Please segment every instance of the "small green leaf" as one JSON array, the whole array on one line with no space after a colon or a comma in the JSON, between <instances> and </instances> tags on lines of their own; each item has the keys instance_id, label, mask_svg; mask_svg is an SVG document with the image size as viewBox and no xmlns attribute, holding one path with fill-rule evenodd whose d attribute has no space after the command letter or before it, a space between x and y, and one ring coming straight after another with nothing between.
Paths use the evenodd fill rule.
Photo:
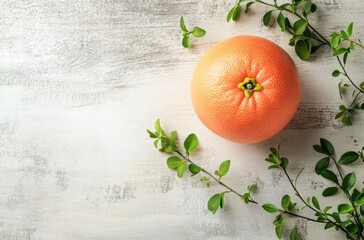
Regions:
<instances>
[{"instance_id":1,"label":"small green leaf","mask_svg":"<svg viewBox=\"0 0 364 240\"><path fill-rule=\"evenodd\" d=\"M190 164L188 168L192 175L193 176L197 174L201 171L201 168L200 167L193 164Z\"/></svg>"},{"instance_id":2,"label":"small green leaf","mask_svg":"<svg viewBox=\"0 0 364 240\"><path fill-rule=\"evenodd\" d=\"M271 10L264 14L263 19L263 24L266 26L268 26L271 20L272 13L273 11Z\"/></svg>"},{"instance_id":3,"label":"small green leaf","mask_svg":"<svg viewBox=\"0 0 364 240\"><path fill-rule=\"evenodd\" d=\"M224 206L225 200L224 199L224 195L226 194L222 193L219 195L221 195L220 200L220 208L223 208Z\"/></svg>"},{"instance_id":4,"label":"small green leaf","mask_svg":"<svg viewBox=\"0 0 364 240\"><path fill-rule=\"evenodd\" d=\"M300 19L298 20L294 23L293 28L295 34L298 35L302 34L305 30L307 26L307 21L304 19Z\"/></svg>"},{"instance_id":5,"label":"small green leaf","mask_svg":"<svg viewBox=\"0 0 364 240\"><path fill-rule=\"evenodd\" d=\"M283 225L283 221L280 221L280 222L276 224L275 231L276 231L276 235L278 238L279 239L283 238L282 237L284 224Z\"/></svg>"},{"instance_id":6,"label":"small green leaf","mask_svg":"<svg viewBox=\"0 0 364 240\"><path fill-rule=\"evenodd\" d=\"M157 138L157 136L152 132L148 129L147 130L147 131L149 135L150 138Z\"/></svg>"},{"instance_id":7,"label":"small green leaf","mask_svg":"<svg viewBox=\"0 0 364 240\"><path fill-rule=\"evenodd\" d=\"M341 164L345 165L348 164L355 162L359 158L359 154L358 153L353 151L349 151L349 152L344 153L340 158L338 162Z\"/></svg>"},{"instance_id":8,"label":"small green leaf","mask_svg":"<svg viewBox=\"0 0 364 240\"><path fill-rule=\"evenodd\" d=\"M328 180L329 180L337 184L338 185L339 185L337 176L336 175L336 174L331 171L326 169L327 170L323 170L321 173L321 176Z\"/></svg>"},{"instance_id":9,"label":"small green leaf","mask_svg":"<svg viewBox=\"0 0 364 240\"><path fill-rule=\"evenodd\" d=\"M351 119L347 116L345 116L342 118L342 122L347 125L349 126L352 125Z\"/></svg>"},{"instance_id":10,"label":"small green leaf","mask_svg":"<svg viewBox=\"0 0 364 240\"><path fill-rule=\"evenodd\" d=\"M291 232L290 235L290 240L297 240L298 234L298 232L297 227L294 227Z\"/></svg>"},{"instance_id":11,"label":"small green leaf","mask_svg":"<svg viewBox=\"0 0 364 240\"><path fill-rule=\"evenodd\" d=\"M332 156L334 153L334 148L332 144L327 140L323 138L321 138L320 141L321 146L325 153L329 155L330 156Z\"/></svg>"},{"instance_id":12,"label":"small green leaf","mask_svg":"<svg viewBox=\"0 0 364 240\"><path fill-rule=\"evenodd\" d=\"M338 206L338 210L339 214L346 214L353 211L354 209L353 207L347 204L341 204L339 205Z\"/></svg>"},{"instance_id":13,"label":"small green leaf","mask_svg":"<svg viewBox=\"0 0 364 240\"><path fill-rule=\"evenodd\" d=\"M283 12L280 12L277 18L277 22L281 28L282 32L286 31L285 18L282 13Z\"/></svg>"},{"instance_id":14,"label":"small green leaf","mask_svg":"<svg viewBox=\"0 0 364 240\"><path fill-rule=\"evenodd\" d=\"M184 146L187 153L188 155L191 151L192 152L197 148L198 144L198 140L197 136L193 133L189 135L184 142Z\"/></svg>"},{"instance_id":15,"label":"small green leaf","mask_svg":"<svg viewBox=\"0 0 364 240\"><path fill-rule=\"evenodd\" d=\"M171 144L173 148L178 150L178 148L176 144L177 132L178 131L172 131L170 137L170 144Z\"/></svg>"},{"instance_id":16,"label":"small green leaf","mask_svg":"<svg viewBox=\"0 0 364 240\"><path fill-rule=\"evenodd\" d=\"M338 56L347 52L347 49L345 48L339 48L335 50L334 49L333 56Z\"/></svg>"},{"instance_id":17,"label":"small green leaf","mask_svg":"<svg viewBox=\"0 0 364 240\"><path fill-rule=\"evenodd\" d=\"M350 39L349 38L348 34L343 30L341 30L340 33L343 39L344 38L346 40Z\"/></svg>"},{"instance_id":18,"label":"small green leaf","mask_svg":"<svg viewBox=\"0 0 364 240\"><path fill-rule=\"evenodd\" d=\"M212 214L215 214L219 208L221 203L220 204L221 200L221 194L219 193L214 195L209 199L208 204L208 209L214 213Z\"/></svg>"},{"instance_id":19,"label":"small green leaf","mask_svg":"<svg viewBox=\"0 0 364 240\"><path fill-rule=\"evenodd\" d=\"M342 73L338 70L334 70L332 73L333 78L334 77L337 77Z\"/></svg>"},{"instance_id":20,"label":"small green leaf","mask_svg":"<svg viewBox=\"0 0 364 240\"><path fill-rule=\"evenodd\" d=\"M239 3L234 9L234 10L233 14L232 19L235 21L239 19L241 12L241 8Z\"/></svg>"},{"instance_id":21,"label":"small green leaf","mask_svg":"<svg viewBox=\"0 0 364 240\"><path fill-rule=\"evenodd\" d=\"M157 150L158 148L159 139L158 139L154 141L154 145Z\"/></svg>"},{"instance_id":22,"label":"small green leaf","mask_svg":"<svg viewBox=\"0 0 364 240\"><path fill-rule=\"evenodd\" d=\"M344 64L346 64L349 53L350 52L346 52L345 54L344 52L343 60Z\"/></svg>"},{"instance_id":23,"label":"small green leaf","mask_svg":"<svg viewBox=\"0 0 364 240\"><path fill-rule=\"evenodd\" d=\"M311 0L307 0L304 8L304 12L306 13L307 16L311 11L311 9L312 5Z\"/></svg>"},{"instance_id":24,"label":"small green leaf","mask_svg":"<svg viewBox=\"0 0 364 240\"><path fill-rule=\"evenodd\" d=\"M355 23L351 22L348 27L347 29L347 33L349 36L349 38L352 34L353 30L353 24Z\"/></svg>"},{"instance_id":25,"label":"small green leaf","mask_svg":"<svg viewBox=\"0 0 364 240\"><path fill-rule=\"evenodd\" d=\"M323 213L326 214L328 211L329 210L333 207L332 206L328 206L323 209Z\"/></svg>"},{"instance_id":26,"label":"small green leaf","mask_svg":"<svg viewBox=\"0 0 364 240\"><path fill-rule=\"evenodd\" d=\"M283 169L287 169L289 162L287 158L283 157L281 159L281 164L280 165Z\"/></svg>"},{"instance_id":27,"label":"small green leaf","mask_svg":"<svg viewBox=\"0 0 364 240\"><path fill-rule=\"evenodd\" d=\"M320 210L320 206L318 200L314 195L312 198L312 203L316 209L317 208L319 210Z\"/></svg>"},{"instance_id":28,"label":"small green leaf","mask_svg":"<svg viewBox=\"0 0 364 240\"><path fill-rule=\"evenodd\" d=\"M162 129L160 125L160 119L157 119L155 123L155 129L157 133L159 133L163 130Z\"/></svg>"},{"instance_id":29,"label":"small green leaf","mask_svg":"<svg viewBox=\"0 0 364 240\"><path fill-rule=\"evenodd\" d=\"M207 32L203 29L198 27L194 27L193 31L192 32L193 36L198 38L203 37L206 33Z\"/></svg>"},{"instance_id":30,"label":"small green leaf","mask_svg":"<svg viewBox=\"0 0 364 240\"><path fill-rule=\"evenodd\" d=\"M325 152L320 145L314 145L313 148L316 152L320 153L324 153L325 155Z\"/></svg>"},{"instance_id":31,"label":"small green leaf","mask_svg":"<svg viewBox=\"0 0 364 240\"><path fill-rule=\"evenodd\" d=\"M363 193L359 195L355 201L355 205L357 206L361 206L364 205L364 193Z\"/></svg>"},{"instance_id":32,"label":"small green leaf","mask_svg":"<svg viewBox=\"0 0 364 240\"><path fill-rule=\"evenodd\" d=\"M180 25L181 29L185 32L189 32L188 31L185 25L184 20L182 15L180 18Z\"/></svg>"},{"instance_id":33,"label":"small green leaf","mask_svg":"<svg viewBox=\"0 0 364 240\"><path fill-rule=\"evenodd\" d=\"M351 224L346 227L349 233L355 234L356 233L359 231L359 227L355 224Z\"/></svg>"},{"instance_id":34,"label":"small green leaf","mask_svg":"<svg viewBox=\"0 0 364 240\"><path fill-rule=\"evenodd\" d=\"M269 213L273 213L278 212L278 208L272 204L268 203L267 203L263 205L262 204L263 209Z\"/></svg>"},{"instance_id":35,"label":"small green leaf","mask_svg":"<svg viewBox=\"0 0 364 240\"><path fill-rule=\"evenodd\" d=\"M342 185L342 189L344 192L348 192L354 185L356 181L356 177L355 172L354 174L353 172L348 174L344 177Z\"/></svg>"},{"instance_id":36,"label":"small green leaf","mask_svg":"<svg viewBox=\"0 0 364 240\"><path fill-rule=\"evenodd\" d=\"M254 188L255 190L257 186L255 185L257 184L252 184L248 186L247 189L249 193L253 191L254 191Z\"/></svg>"},{"instance_id":37,"label":"small green leaf","mask_svg":"<svg viewBox=\"0 0 364 240\"><path fill-rule=\"evenodd\" d=\"M360 86L361 89L364 89L364 81L362 82L361 82L359 86Z\"/></svg>"},{"instance_id":38,"label":"small green leaf","mask_svg":"<svg viewBox=\"0 0 364 240\"><path fill-rule=\"evenodd\" d=\"M329 187L325 189L322 193L323 196L326 197L333 196L337 194L338 190L338 188L336 187Z\"/></svg>"},{"instance_id":39,"label":"small green leaf","mask_svg":"<svg viewBox=\"0 0 364 240\"><path fill-rule=\"evenodd\" d=\"M247 14L250 8L255 2L248 2L245 7L245 13Z\"/></svg>"},{"instance_id":40,"label":"small green leaf","mask_svg":"<svg viewBox=\"0 0 364 240\"><path fill-rule=\"evenodd\" d=\"M335 49L339 46L340 40L340 35L336 33L333 33L331 36L331 46L334 50Z\"/></svg>"},{"instance_id":41,"label":"small green leaf","mask_svg":"<svg viewBox=\"0 0 364 240\"><path fill-rule=\"evenodd\" d=\"M324 228L325 230L331 228L335 226L335 224L331 222L327 222L329 223L326 223Z\"/></svg>"},{"instance_id":42,"label":"small green leaf","mask_svg":"<svg viewBox=\"0 0 364 240\"><path fill-rule=\"evenodd\" d=\"M247 205L249 203L249 199L250 195L249 193L244 193L241 198Z\"/></svg>"},{"instance_id":43,"label":"small green leaf","mask_svg":"<svg viewBox=\"0 0 364 240\"><path fill-rule=\"evenodd\" d=\"M296 43L295 47L295 51L299 58L303 60L307 60L309 57L311 53L312 43L311 45L311 40L308 38L304 40L298 40Z\"/></svg>"},{"instance_id":44,"label":"small green leaf","mask_svg":"<svg viewBox=\"0 0 364 240\"><path fill-rule=\"evenodd\" d=\"M312 2L311 8L311 12L314 13L317 9L317 5L313 3Z\"/></svg>"},{"instance_id":45,"label":"small green leaf","mask_svg":"<svg viewBox=\"0 0 364 240\"><path fill-rule=\"evenodd\" d=\"M220 177L224 176L228 173L230 166L231 161L229 160L227 160L223 162L220 165L219 169L219 173Z\"/></svg>"},{"instance_id":46,"label":"small green leaf","mask_svg":"<svg viewBox=\"0 0 364 240\"><path fill-rule=\"evenodd\" d=\"M230 10L227 15L227 19L226 19L228 23L230 20L231 20L234 12L235 7L234 7L231 9Z\"/></svg>"},{"instance_id":47,"label":"small green leaf","mask_svg":"<svg viewBox=\"0 0 364 240\"><path fill-rule=\"evenodd\" d=\"M337 113L335 117L335 119L337 119L341 117L341 116L346 112L342 111L338 113Z\"/></svg>"},{"instance_id":48,"label":"small green leaf","mask_svg":"<svg viewBox=\"0 0 364 240\"><path fill-rule=\"evenodd\" d=\"M175 156L172 156L168 158L167 161L167 166L172 169L176 169L182 162L182 161L179 157Z\"/></svg>"},{"instance_id":49,"label":"small green leaf","mask_svg":"<svg viewBox=\"0 0 364 240\"><path fill-rule=\"evenodd\" d=\"M190 46L190 40L188 35L185 35L182 39L182 44L184 48L189 48Z\"/></svg>"},{"instance_id":50,"label":"small green leaf","mask_svg":"<svg viewBox=\"0 0 364 240\"><path fill-rule=\"evenodd\" d=\"M182 163L178 165L177 170L177 176L180 178L182 178L185 172L186 168L186 164L187 163L183 162Z\"/></svg>"},{"instance_id":51,"label":"small green leaf","mask_svg":"<svg viewBox=\"0 0 364 240\"><path fill-rule=\"evenodd\" d=\"M329 165L330 161L330 157L325 157L318 161L315 167L315 170L316 174L321 174L322 171L327 169Z\"/></svg>"},{"instance_id":52,"label":"small green leaf","mask_svg":"<svg viewBox=\"0 0 364 240\"><path fill-rule=\"evenodd\" d=\"M281 200L281 205L284 210L288 211L289 207L291 204L291 200L290 196L286 194L286 195L283 196Z\"/></svg>"}]
</instances>

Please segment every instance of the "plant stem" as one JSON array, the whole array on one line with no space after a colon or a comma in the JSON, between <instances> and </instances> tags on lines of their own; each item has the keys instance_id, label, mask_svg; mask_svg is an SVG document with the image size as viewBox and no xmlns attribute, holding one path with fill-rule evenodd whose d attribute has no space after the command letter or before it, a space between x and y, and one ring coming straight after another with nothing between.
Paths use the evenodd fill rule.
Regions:
<instances>
[{"instance_id":1,"label":"plant stem","mask_svg":"<svg viewBox=\"0 0 364 240\"><path fill-rule=\"evenodd\" d=\"M283 170L291 185L295 192L297 197L299 197L302 202L309 208L315 212L321 214L321 212L317 210L312 207L306 202L298 191L294 184L289 176L288 172L283 167ZM344 232L346 233L350 240L354 240L354 238L350 236L349 232L343 227L341 225L334 222L325 216L327 220L333 224L338 227Z\"/></svg>"},{"instance_id":2,"label":"plant stem","mask_svg":"<svg viewBox=\"0 0 364 240\"><path fill-rule=\"evenodd\" d=\"M241 198L243 195L239 193L235 190L227 185L217 178L212 174L203 168L196 164L187 157L184 155L179 151L174 151L184 159L189 162L189 163L199 167L201 170L203 172L209 176L222 186L224 187ZM258 204L257 202L252 199L249 199L249 202L256 204Z\"/></svg>"},{"instance_id":3,"label":"plant stem","mask_svg":"<svg viewBox=\"0 0 364 240\"><path fill-rule=\"evenodd\" d=\"M294 216L296 217L305 219L309 221L320 223L330 223L330 221L324 221L324 222L316 220L317 219L313 219L308 217L293 213L294 212L290 212L283 210L279 210L280 212L285 214Z\"/></svg>"}]
</instances>

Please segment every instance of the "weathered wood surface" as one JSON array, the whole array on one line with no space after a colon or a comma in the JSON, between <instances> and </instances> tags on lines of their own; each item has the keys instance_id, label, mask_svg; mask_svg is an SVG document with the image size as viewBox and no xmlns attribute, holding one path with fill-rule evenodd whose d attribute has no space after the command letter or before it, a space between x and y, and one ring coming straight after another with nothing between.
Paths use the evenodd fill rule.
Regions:
<instances>
[{"instance_id":1,"label":"weathered wood surface","mask_svg":"<svg viewBox=\"0 0 364 240\"><path fill-rule=\"evenodd\" d=\"M338 80L331 77L331 71L338 67L327 49L322 49L319 55L309 62L301 62L287 44L289 37L276 28L262 27L261 19L264 9L256 6L250 14L237 23L226 24L225 16L234 1L120 0L95 1L65 0L2 0L0 11L0 239L18 239L214 239L275 239L271 222L274 216L265 214L259 207L242 204L236 197L228 196L225 209L213 216L207 211L206 201L218 188L205 189L198 180L187 177L181 180L165 166L165 156L156 152L144 129L152 127L155 119L159 117L167 130L178 128L181 137L193 131L199 135L202 148L192 157L208 169L214 170L221 160L232 159L232 169L225 181L243 191L248 183L257 182L259 190L255 198L260 202L270 201L279 204L279 197L287 193L293 195L285 178L278 172L269 172L264 161L268 147L282 142L285 155L291 158L291 171L294 176L302 166L306 166L298 186L306 196L320 193L328 183L314 175L313 168L318 156L310 148L321 136L331 139L339 151L360 147L364 144L363 114L356 116L354 127L346 128L333 118L341 101L336 91ZM302 78L303 92L302 104L295 118L283 132L269 141L254 145L237 145L219 138L207 130L198 120L191 107L189 95L189 81L196 62L209 47L221 40L238 34L249 34L263 36L279 44L289 53L297 64ZM327 37L332 31L346 26L351 21L356 21L354 33L363 36L364 24L363 20L364 4L360 1L318 0L318 11L312 21ZM180 15L184 15L188 27L199 25L207 30L207 36L192 43L196 46L189 50L183 49L180 42L181 34L178 24ZM334 231L321 232L319 225L291 219L286 221L299 224L303 239L338 239L344 237ZM363 54L358 51L351 59L350 71L354 79L361 80L364 73ZM357 165L355 170L359 175L363 168ZM335 201L327 198L324 202Z\"/></svg>"}]
</instances>

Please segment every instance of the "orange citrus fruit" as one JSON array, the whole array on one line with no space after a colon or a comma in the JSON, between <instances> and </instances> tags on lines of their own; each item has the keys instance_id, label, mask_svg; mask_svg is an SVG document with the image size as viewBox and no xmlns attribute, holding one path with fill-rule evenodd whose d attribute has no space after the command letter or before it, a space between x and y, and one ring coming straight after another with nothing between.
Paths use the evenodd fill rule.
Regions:
<instances>
[{"instance_id":1,"label":"orange citrus fruit","mask_svg":"<svg viewBox=\"0 0 364 240\"><path fill-rule=\"evenodd\" d=\"M301 85L297 69L293 61L287 53L277 45L266 39L254 36L237 36L221 42L209 49L196 66L191 83L191 94L193 106L198 117L211 131L224 138L238 143L257 143L271 138L283 129L293 117L299 104L301 96Z\"/></svg>"}]
</instances>

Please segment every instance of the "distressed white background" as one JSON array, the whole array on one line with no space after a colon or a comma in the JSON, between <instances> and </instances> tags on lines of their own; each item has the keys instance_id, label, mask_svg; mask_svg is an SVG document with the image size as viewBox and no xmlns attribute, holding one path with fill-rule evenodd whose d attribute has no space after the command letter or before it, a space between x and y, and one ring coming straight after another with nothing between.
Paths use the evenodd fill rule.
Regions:
<instances>
[{"instance_id":1,"label":"distressed white background","mask_svg":"<svg viewBox=\"0 0 364 240\"><path fill-rule=\"evenodd\" d=\"M287 193L293 195L287 181L279 171L268 171L264 159L268 153L268 147L282 143L283 153L291 159L290 173L295 176L301 167L306 166L298 185L304 196L319 195L328 182L316 176L313 170L315 163L321 156L313 152L311 146L322 137L330 139L341 153L346 150L357 149L364 144L363 113L356 115L353 127L343 127L339 121L333 120L340 101L337 92L338 79L332 79L331 72L339 66L326 47L308 62L301 62L288 45L289 36L279 30L275 24L270 28L262 26L261 19L265 9L256 5L249 14L236 23L225 23L226 14L235 1L121 0L2 0L0 5L0 239L35 239L39 240L70 239L275 239L272 221L275 216L266 214L259 206L246 205L233 195L227 196L225 209L213 216L206 208L208 197L221 189L215 185L209 189L204 188L197 178L178 179L165 165L166 157L155 150L144 129L153 127L154 120L159 117L167 130L178 129L182 138L192 131L198 134L201 146L192 158L206 168L214 171L222 160L232 159L231 173L225 178L226 182L242 192L249 183L257 183L259 189L256 195L257 201L279 203L280 197ZM240 145L228 142L209 132L196 117L191 106L189 94L189 83L194 66L205 51L220 40L240 34L250 34L265 37L282 46L296 62L302 79L303 91L302 103L294 119L285 130L271 140L255 145ZM350 21L355 21L354 34L363 37L364 24L363 19L364 5L361 1L317 0L318 9L311 21L326 37L334 30L346 27ZM332 230L321 232L323 226L287 218L288 225L298 224L302 239L340 239L344 236ZM204 38L193 41L194 48L183 49L180 42L179 18L185 16L187 27L200 26L208 31ZM363 52L357 51L351 58L349 70L354 80L363 80ZM354 169L359 175L363 168L358 163ZM336 201L324 198L322 204ZM302 212L312 217L310 212Z\"/></svg>"}]
</instances>

